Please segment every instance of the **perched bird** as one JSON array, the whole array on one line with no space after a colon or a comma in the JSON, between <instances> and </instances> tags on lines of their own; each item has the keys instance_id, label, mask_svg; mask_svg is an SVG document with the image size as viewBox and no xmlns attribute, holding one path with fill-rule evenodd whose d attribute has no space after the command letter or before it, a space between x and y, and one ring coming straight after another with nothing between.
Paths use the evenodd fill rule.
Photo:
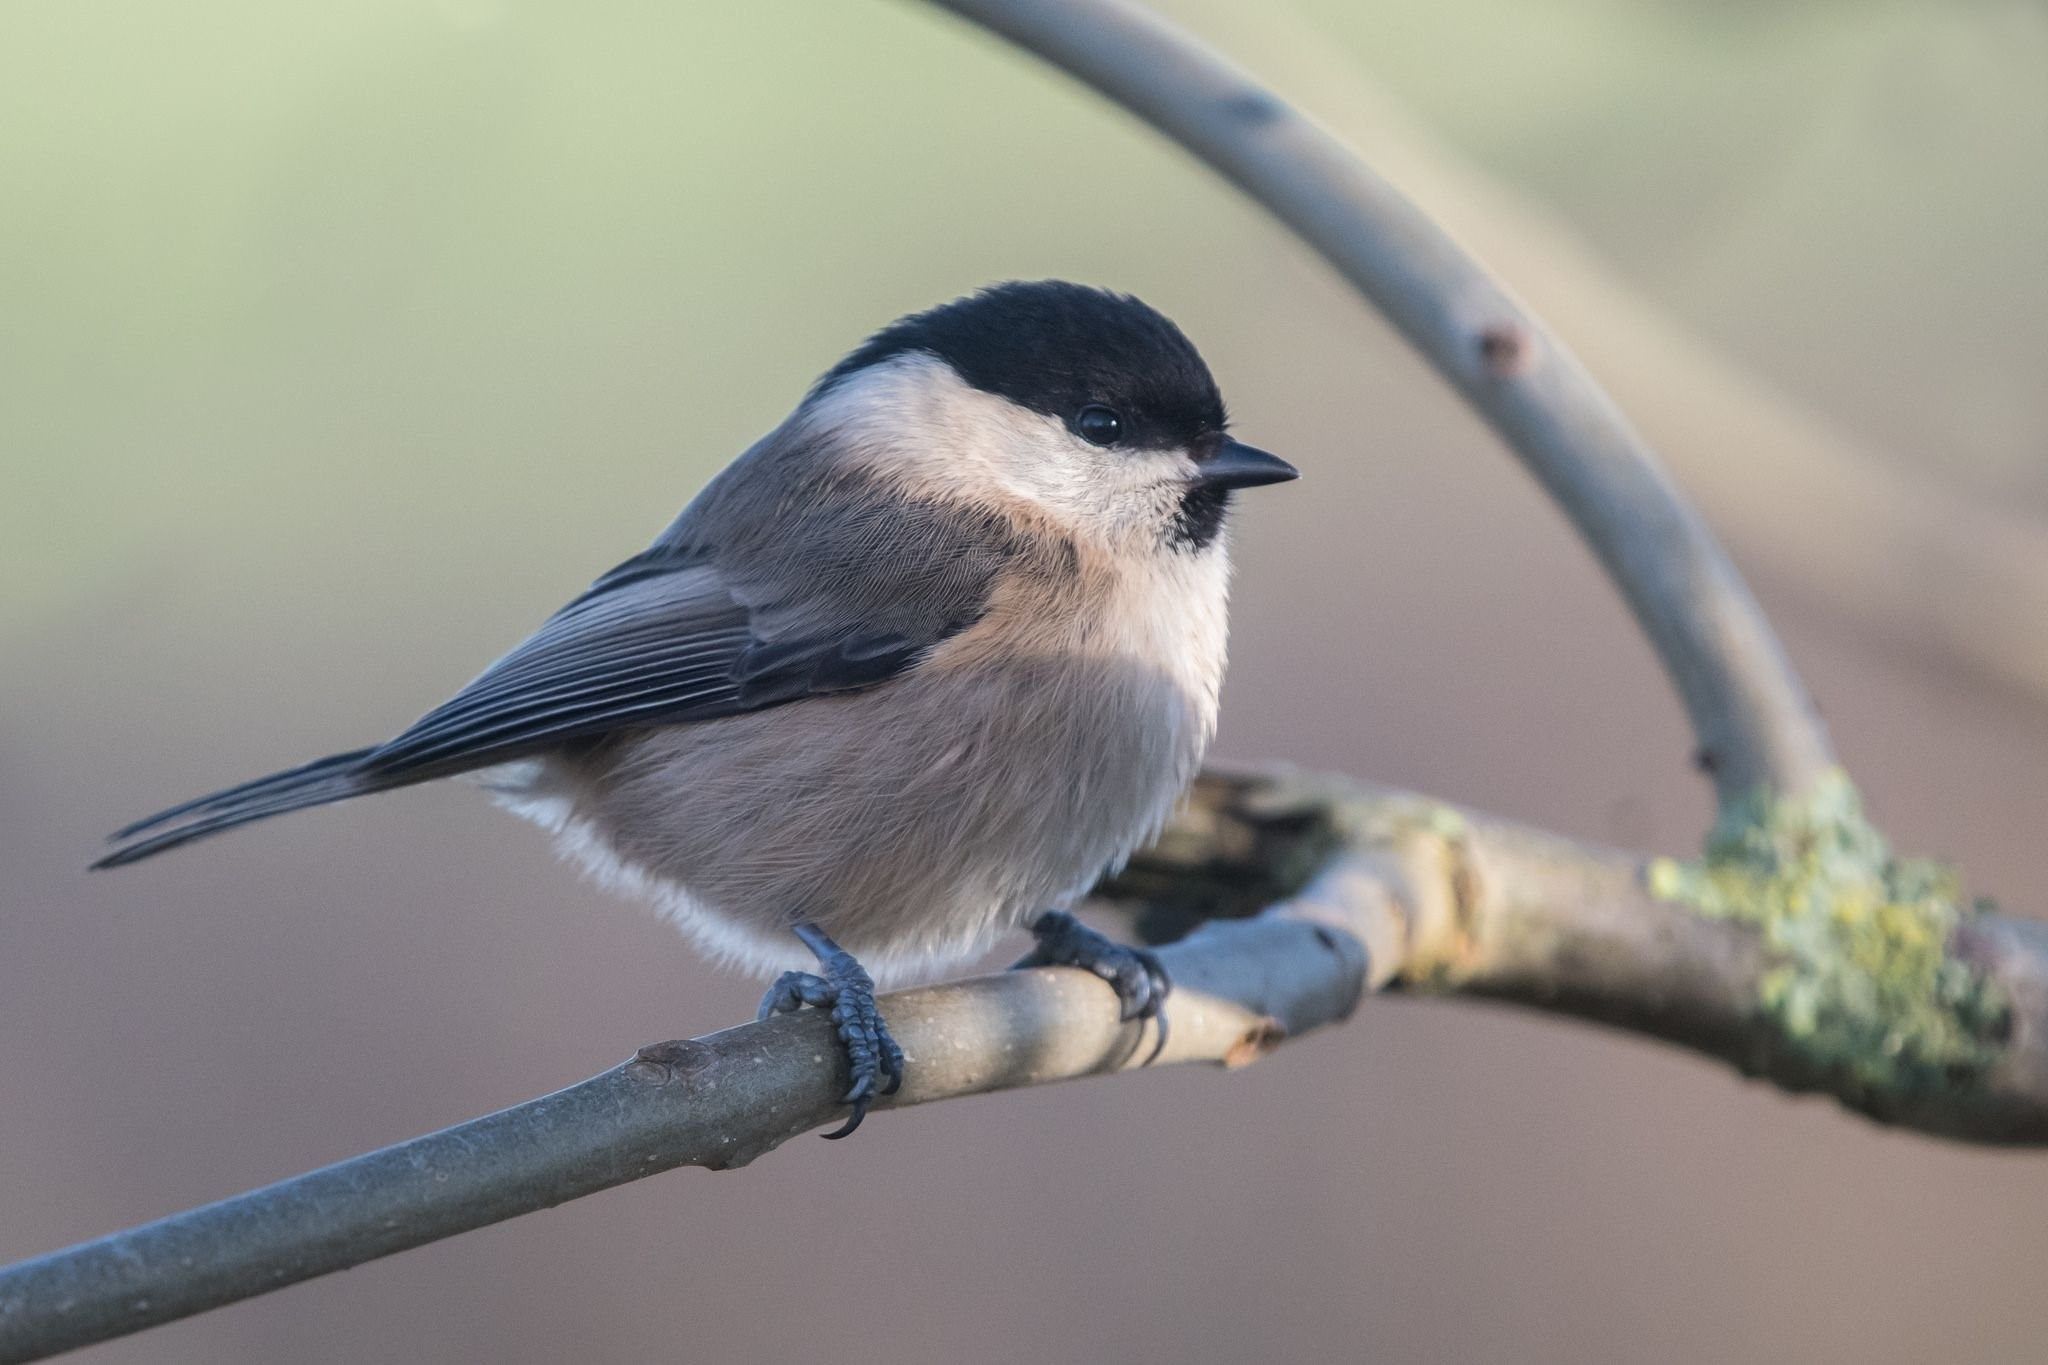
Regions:
<instances>
[{"instance_id":1,"label":"perched bird","mask_svg":"<svg viewBox=\"0 0 2048 1365\"><path fill-rule=\"evenodd\" d=\"M783 423L719 473L650 547L605 575L448 701L384 744L329 757L181 804L118 832L96 868L125 864L257 819L452 775L471 774L608 883L648 897L711 954L752 969L783 969L760 1013L829 1008L853 1073L843 1137L902 1079L903 1057L875 1006L873 978L972 956L1004 930L1027 925L1038 944L1023 964L1090 968L1116 987L1126 1017L1157 1020L1169 984L1155 957L1085 929L1066 908L1156 832L1193 776L1213 730L1225 660L1228 514L1234 490L1296 478L1288 463L1230 438L1220 393L1199 354L1174 323L1133 297L1047 280L1002 284L891 323L825 373Z\"/></svg>"}]
</instances>

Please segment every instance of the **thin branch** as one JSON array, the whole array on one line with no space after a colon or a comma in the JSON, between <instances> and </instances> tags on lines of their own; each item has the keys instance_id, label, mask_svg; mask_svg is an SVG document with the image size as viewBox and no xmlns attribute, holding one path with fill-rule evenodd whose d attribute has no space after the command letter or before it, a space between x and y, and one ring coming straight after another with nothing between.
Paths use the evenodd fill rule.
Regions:
<instances>
[{"instance_id":1,"label":"thin branch","mask_svg":"<svg viewBox=\"0 0 2048 1365\"><path fill-rule=\"evenodd\" d=\"M692 1040L658 1044L593 1079L490 1116L0 1271L0 1362L28 1361L127 1334L684 1165L730 1170L808 1130L843 1118L846 1067L825 1011L803 1011ZM916 1104L1136 1067L1152 1048L1137 1025L1120 1023L1114 992L1090 973L1063 968L1018 972L891 994L881 1006L909 1061L903 1091L884 1105ZM1360 996L1366 955L1352 935L1281 910L1259 919L1221 924L1161 953L1176 982L1169 1042L1157 1063L1246 1064L1285 1038L1346 1017Z\"/></svg>"},{"instance_id":2,"label":"thin branch","mask_svg":"<svg viewBox=\"0 0 2048 1365\"><path fill-rule=\"evenodd\" d=\"M1965 668L1984 682L2048 703L2048 529L2037 516L1958 490L1883 455L1766 384L1649 305L1566 224L1414 126L1400 106L1286 7L1210 2L1200 5L1203 24L1228 50L1273 79L1412 194L1569 336L1627 411L1653 435L1692 500L1739 555L1881 650Z\"/></svg>"},{"instance_id":3,"label":"thin branch","mask_svg":"<svg viewBox=\"0 0 2048 1365\"><path fill-rule=\"evenodd\" d=\"M1247 1064L1291 1037L1345 1018L1365 991L1389 988L1484 997L1609 1022L1718 1056L1794 1089L1830 1088L1847 1101L1909 1127L1988 1142L2048 1142L2048 938L2039 927L1988 915L1967 922L1959 946L2009 1002L1995 1064L1932 1089L1879 1093L1790 1046L1758 997L1772 964L1754 927L1657 901L1646 889L1646 862L1400 793L1285 775L1206 778L1185 816L1110 892L1155 928L1219 914L1160 951L1177 984L1164 1063ZM620 1066L544 1099L0 1271L0 1363L33 1360L203 1311L679 1166L733 1169L842 1114L835 1100L848 1082L825 1015L814 1010L650 1048ZM1149 1046L1136 1025L1120 1024L1110 988L1079 970L1042 968L892 994L881 1003L911 1062L898 1107L1135 1068Z\"/></svg>"},{"instance_id":4,"label":"thin branch","mask_svg":"<svg viewBox=\"0 0 2048 1365\"><path fill-rule=\"evenodd\" d=\"M931 0L985 27L1095 88L1186 148L1290 227L1368 298L1501 434L1574 523L1619 587L1662 659L1691 718L1704 764L1713 772L1724 807L1767 787L1802 795L1836 765L1829 741L1806 692L1736 569L1674 487L1653 452L1572 354L1453 240L1346 146L1184 30L1123 0Z\"/></svg>"}]
</instances>

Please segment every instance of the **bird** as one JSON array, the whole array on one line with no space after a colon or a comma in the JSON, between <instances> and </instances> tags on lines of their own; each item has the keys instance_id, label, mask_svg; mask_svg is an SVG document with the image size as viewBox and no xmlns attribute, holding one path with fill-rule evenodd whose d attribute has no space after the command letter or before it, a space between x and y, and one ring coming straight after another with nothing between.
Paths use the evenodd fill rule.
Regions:
<instances>
[{"instance_id":1,"label":"bird","mask_svg":"<svg viewBox=\"0 0 2048 1365\"><path fill-rule=\"evenodd\" d=\"M1226 657L1229 517L1235 492L1298 477L1289 463L1234 438L1211 370L1178 325L1135 297L1091 286L1043 279L996 284L887 324L821 375L786 419L720 471L649 546L606 573L450 698L385 743L340 753L185 802L116 831L94 868L117 867L270 816L459 775L542 828L599 882L650 901L713 959L774 978L759 1014L828 1010L852 1078L837 1139L856 1130L875 1099L901 1087L906 1060L875 1003L875 985L981 954L1004 932L1027 928L1035 946L1017 966L1068 965L1092 971L1115 988L1124 1020L1154 1021L1163 1049L1170 980L1154 952L1119 944L1073 917L1074 903L1159 831L1195 775L1215 728Z\"/></svg>"}]
</instances>

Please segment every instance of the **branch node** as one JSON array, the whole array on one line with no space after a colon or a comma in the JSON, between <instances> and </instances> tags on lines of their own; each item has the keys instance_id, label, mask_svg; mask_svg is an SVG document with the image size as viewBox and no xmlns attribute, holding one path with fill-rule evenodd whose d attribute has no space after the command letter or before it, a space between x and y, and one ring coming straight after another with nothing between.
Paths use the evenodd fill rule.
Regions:
<instances>
[{"instance_id":1,"label":"branch node","mask_svg":"<svg viewBox=\"0 0 2048 1365\"><path fill-rule=\"evenodd\" d=\"M1225 98L1220 104L1225 115L1249 128L1259 128L1279 120L1286 112L1286 106L1263 90L1251 89L1237 92Z\"/></svg>"},{"instance_id":2,"label":"branch node","mask_svg":"<svg viewBox=\"0 0 2048 1365\"><path fill-rule=\"evenodd\" d=\"M709 1049L692 1040L676 1039L646 1045L638 1049L626 1072L631 1079L655 1085L667 1085L680 1078L687 1079L709 1066L715 1058Z\"/></svg>"},{"instance_id":3,"label":"branch node","mask_svg":"<svg viewBox=\"0 0 2048 1365\"><path fill-rule=\"evenodd\" d=\"M1953 870L1925 860L1897 858L1864 813L1859 795L1845 775L1835 771L1799 800L1764 791L1724 811L1701 860L1652 859L1645 872L1650 894L1710 918L1738 921L1758 929L1769 960L1755 987L1755 1010L1770 1026L1767 1045L1854 1106L1880 1115L1973 1086L1999 1062L2007 1003L1993 980L1958 947L1968 917Z\"/></svg>"},{"instance_id":4,"label":"branch node","mask_svg":"<svg viewBox=\"0 0 2048 1365\"><path fill-rule=\"evenodd\" d=\"M1258 1019L1233 1043L1224 1052L1220 1062L1225 1069L1234 1070L1247 1066L1267 1055L1287 1039L1289 1032L1280 1020L1272 1016L1265 1016Z\"/></svg>"},{"instance_id":5,"label":"branch node","mask_svg":"<svg viewBox=\"0 0 2048 1365\"><path fill-rule=\"evenodd\" d=\"M1514 378L1526 373L1533 367L1536 350L1533 340L1525 328L1512 321L1502 321L1485 327L1479 335L1479 352L1486 374L1495 379Z\"/></svg>"}]
</instances>

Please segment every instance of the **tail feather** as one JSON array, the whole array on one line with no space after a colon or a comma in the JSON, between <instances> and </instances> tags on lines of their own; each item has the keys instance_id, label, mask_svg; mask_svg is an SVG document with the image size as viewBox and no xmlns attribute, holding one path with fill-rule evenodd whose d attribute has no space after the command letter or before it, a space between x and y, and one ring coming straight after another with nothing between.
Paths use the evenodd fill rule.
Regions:
<instances>
[{"instance_id":1,"label":"tail feather","mask_svg":"<svg viewBox=\"0 0 2048 1365\"><path fill-rule=\"evenodd\" d=\"M368 748L321 758L300 766L254 779L177 804L115 831L109 838L114 841L122 841L185 816L209 813L220 810L241 799L267 796L319 778L329 776L359 764L375 750Z\"/></svg>"},{"instance_id":2,"label":"tail feather","mask_svg":"<svg viewBox=\"0 0 2048 1365\"><path fill-rule=\"evenodd\" d=\"M120 829L110 839L116 846L90 866L98 870L135 862L167 849L253 821L299 809L336 802L418 778L393 779L365 770L364 761L374 750L366 749L332 756L184 802Z\"/></svg>"}]
</instances>

